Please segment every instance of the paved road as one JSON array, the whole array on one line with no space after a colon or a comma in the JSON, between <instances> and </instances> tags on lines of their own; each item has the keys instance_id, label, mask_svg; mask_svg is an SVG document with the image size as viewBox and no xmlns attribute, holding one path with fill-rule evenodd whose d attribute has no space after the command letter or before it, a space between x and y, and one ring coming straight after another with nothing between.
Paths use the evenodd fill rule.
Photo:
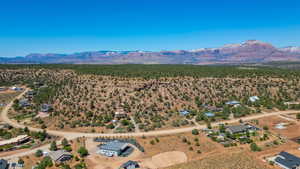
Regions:
<instances>
[{"instance_id":1,"label":"paved road","mask_svg":"<svg viewBox=\"0 0 300 169\"><path fill-rule=\"evenodd\" d=\"M207 127L206 125L197 125L195 126L182 128L170 129L154 131L144 132L122 133L88 133L76 132L72 132L53 130L47 130L47 133L57 136L64 137L68 139L74 139L80 137L131 137L154 136L169 135L181 133L193 131L191 130L196 129L203 129ZM218 126L219 124L230 123L234 123L239 122L241 118L244 122L245 121L277 115L281 115L299 112L300 111L295 111L289 110L291 111L283 111L267 113L263 113L245 117L240 118L240 119L233 119L217 122L210 124L213 126ZM15 99L19 99L29 90L27 89L5 106L1 113L1 119L5 122L17 128L25 128L26 126L22 124L20 124L14 120L8 118L8 112L9 110L12 106ZM40 148L39 148L15 155L13 156L15 157L19 157L30 154L34 152L38 149L45 148L50 145L46 145ZM28 127L30 130L35 131L42 131L42 129L30 127Z\"/></svg>"}]
</instances>

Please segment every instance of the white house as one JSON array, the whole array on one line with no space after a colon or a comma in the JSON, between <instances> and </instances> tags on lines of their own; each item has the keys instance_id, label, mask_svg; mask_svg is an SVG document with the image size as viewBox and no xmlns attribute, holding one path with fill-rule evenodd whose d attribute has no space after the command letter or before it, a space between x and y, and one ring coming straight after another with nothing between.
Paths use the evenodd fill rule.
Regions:
<instances>
[{"instance_id":1,"label":"white house","mask_svg":"<svg viewBox=\"0 0 300 169\"><path fill-rule=\"evenodd\" d=\"M250 98L249 96L249 102L250 100L253 104L253 102L259 101L259 97L257 96L251 96Z\"/></svg>"}]
</instances>

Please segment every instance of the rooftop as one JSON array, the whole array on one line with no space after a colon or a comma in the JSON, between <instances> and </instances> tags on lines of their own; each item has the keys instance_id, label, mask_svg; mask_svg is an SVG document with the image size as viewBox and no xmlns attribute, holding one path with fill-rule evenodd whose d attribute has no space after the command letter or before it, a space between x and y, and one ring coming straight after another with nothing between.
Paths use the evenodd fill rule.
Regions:
<instances>
[{"instance_id":1,"label":"rooftop","mask_svg":"<svg viewBox=\"0 0 300 169\"><path fill-rule=\"evenodd\" d=\"M300 158L289 153L283 151L282 153L281 151L275 159L275 162L280 164L290 169L295 169L295 168L300 166Z\"/></svg>"},{"instance_id":2,"label":"rooftop","mask_svg":"<svg viewBox=\"0 0 300 169\"><path fill-rule=\"evenodd\" d=\"M191 112L184 110L182 110L178 112L182 115L186 115L190 113Z\"/></svg>"},{"instance_id":3,"label":"rooftop","mask_svg":"<svg viewBox=\"0 0 300 169\"><path fill-rule=\"evenodd\" d=\"M258 101L259 99L259 97L257 96L253 96L249 97L249 100L252 102Z\"/></svg>"},{"instance_id":4,"label":"rooftop","mask_svg":"<svg viewBox=\"0 0 300 169\"><path fill-rule=\"evenodd\" d=\"M19 101L19 105L26 107L24 106L30 106L30 104L28 100L27 99L23 99Z\"/></svg>"},{"instance_id":5,"label":"rooftop","mask_svg":"<svg viewBox=\"0 0 300 169\"><path fill-rule=\"evenodd\" d=\"M248 128L248 126L244 125L236 125L234 126L228 126L227 129L229 129L231 132L236 133L243 132L247 130Z\"/></svg>"},{"instance_id":6,"label":"rooftop","mask_svg":"<svg viewBox=\"0 0 300 169\"><path fill-rule=\"evenodd\" d=\"M46 112L50 110L52 107L51 105L47 104L42 104L41 106L41 110L42 112Z\"/></svg>"},{"instance_id":7,"label":"rooftop","mask_svg":"<svg viewBox=\"0 0 300 169\"><path fill-rule=\"evenodd\" d=\"M121 168L126 168L132 165L135 165L136 167L140 167L139 166L138 162L129 160L130 161L126 161L128 162L122 164L120 167Z\"/></svg>"},{"instance_id":8,"label":"rooftop","mask_svg":"<svg viewBox=\"0 0 300 169\"><path fill-rule=\"evenodd\" d=\"M125 149L128 145L128 143L124 143L116 140L114 141L112 141L100 146L100 149L102 149L114 151L119 151Z\"/></svg>"},{"instance_id":9,"label":"rooftop","mask_svg":"<svg viewBox=\"0 0 300 169\"><path fill-rule=\"evenodd\" d=\"M55 151L48 152L50 153L48 154L51 159L55 161L59 160L59 158L63 155L70 155L71 157L72 153L71 155L70 153L63 150L59 150Z\"/></svg>"},{"instance_id":10,"label":"rooftop","mask_svg":"<svg viewBox=\"0 0 300 169\"><path fill-rule=\"evenodd\" d=\"M241 103L238 101L232 100L234 101L229 101L224 104L230 105L234 105L239 104Z\"/></svg>"},{"instance_id":11,"label":"rooftop","mask_svg":"<svg viewBox=\"0 0 300 169\"><path fill-rule=\"evenodd\" d=\"M31 91L26 92L27 95L33 95L37 92L31 90Z\"/></svg>"},{"instance_id":12,"label":"rooftop","mask_svg":"<svg viewBox=\"0 0 300 169\"><path fill-rule=\"evenodd\" d=\"M0 161L0 169L7 169L8 165L8 162L6 160L2 159Z\"/></svg>"},{"instance_id":13,"label":"rooftop","mask_svg":"<svg viewBox=\"0 0 300 169\"><path fill-rule=\"evenodd\" d=\"M24 135L20 135L16 137L11 139L7 140L0 141L0 146L3 145L5 145L12 144L24 139L26 139L30 136Z\"/></svg>"},{"instance_id":14,"label":"rooftop","mask_svg":"<svg viewBox=\"0 0 300 169\"><path fill-rule=\"evenodd\" d=\"M216 115L214 113L210 112L205 112L204 114L208 117L214 117Z\"/></svg>"}]
</instances>

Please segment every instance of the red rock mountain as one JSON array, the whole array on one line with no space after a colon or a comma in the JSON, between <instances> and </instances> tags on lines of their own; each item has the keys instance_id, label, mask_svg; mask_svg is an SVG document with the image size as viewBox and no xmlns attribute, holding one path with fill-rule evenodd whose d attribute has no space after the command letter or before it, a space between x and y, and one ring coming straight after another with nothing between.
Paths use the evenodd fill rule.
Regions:
<instances>
[{"instance_id":1,"label":"red rock mountain","mask_svg":"<svg viewBox=\"0 0 300 169\"><path fill-rule=\"evenodd\" d=\"M31 54L24 57L8 58L0 58L0 63L60 63L83 64L204 64L227 63L258 63L274 61L300 61L300 47L296 47L276 48L270 44L254 40L250 40L240 44L232 44L226 45L220 48L205 48L193 50L162 51L160 52L138 51L105 51L85 52L70 54Z\"/></svg>"}]
</instances>

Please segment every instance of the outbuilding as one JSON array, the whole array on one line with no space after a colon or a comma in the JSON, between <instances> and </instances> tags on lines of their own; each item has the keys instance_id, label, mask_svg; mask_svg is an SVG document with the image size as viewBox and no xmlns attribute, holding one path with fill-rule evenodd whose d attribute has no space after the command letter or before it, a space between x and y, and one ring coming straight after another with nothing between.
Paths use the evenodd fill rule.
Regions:
<instances>
[{"instance_id":1,"label":"outbuilding","mask_svg":"<svg viewBox=\"0 0 300 169\"><path fill-rule=\"evenodd\" d=\"M138 163L139 162L128 160L130 161L128 161L120 166L119 169L131 169L140 168L140 167Z\"/></svg>"},{"instance_id":2,"label":"outbuilding","mask_svg":"<svg viewBox=\"0 0 300 169\"><path fill-rule=\"evenodd\" d=\"M123 154L121 153L126 151L126 149L130 148L129 144L124 142L122 142L115 140L116 141L107 142L107 143L100 146L98 153L109 157L116 156Z\"/></svg>"},{"instance_id":3,"label":"outbuilding","mask_svg":"<svg viewBox=\"0 0 300 169\"><path fill-rule=\"evenodd\" d=\"M70 153L63 150L56 150L58 151L53 151L48 153L48 156L56 163L60 163L70 160L72 158L72 154L70 154Z\"/></svg>"}]
</instances>

